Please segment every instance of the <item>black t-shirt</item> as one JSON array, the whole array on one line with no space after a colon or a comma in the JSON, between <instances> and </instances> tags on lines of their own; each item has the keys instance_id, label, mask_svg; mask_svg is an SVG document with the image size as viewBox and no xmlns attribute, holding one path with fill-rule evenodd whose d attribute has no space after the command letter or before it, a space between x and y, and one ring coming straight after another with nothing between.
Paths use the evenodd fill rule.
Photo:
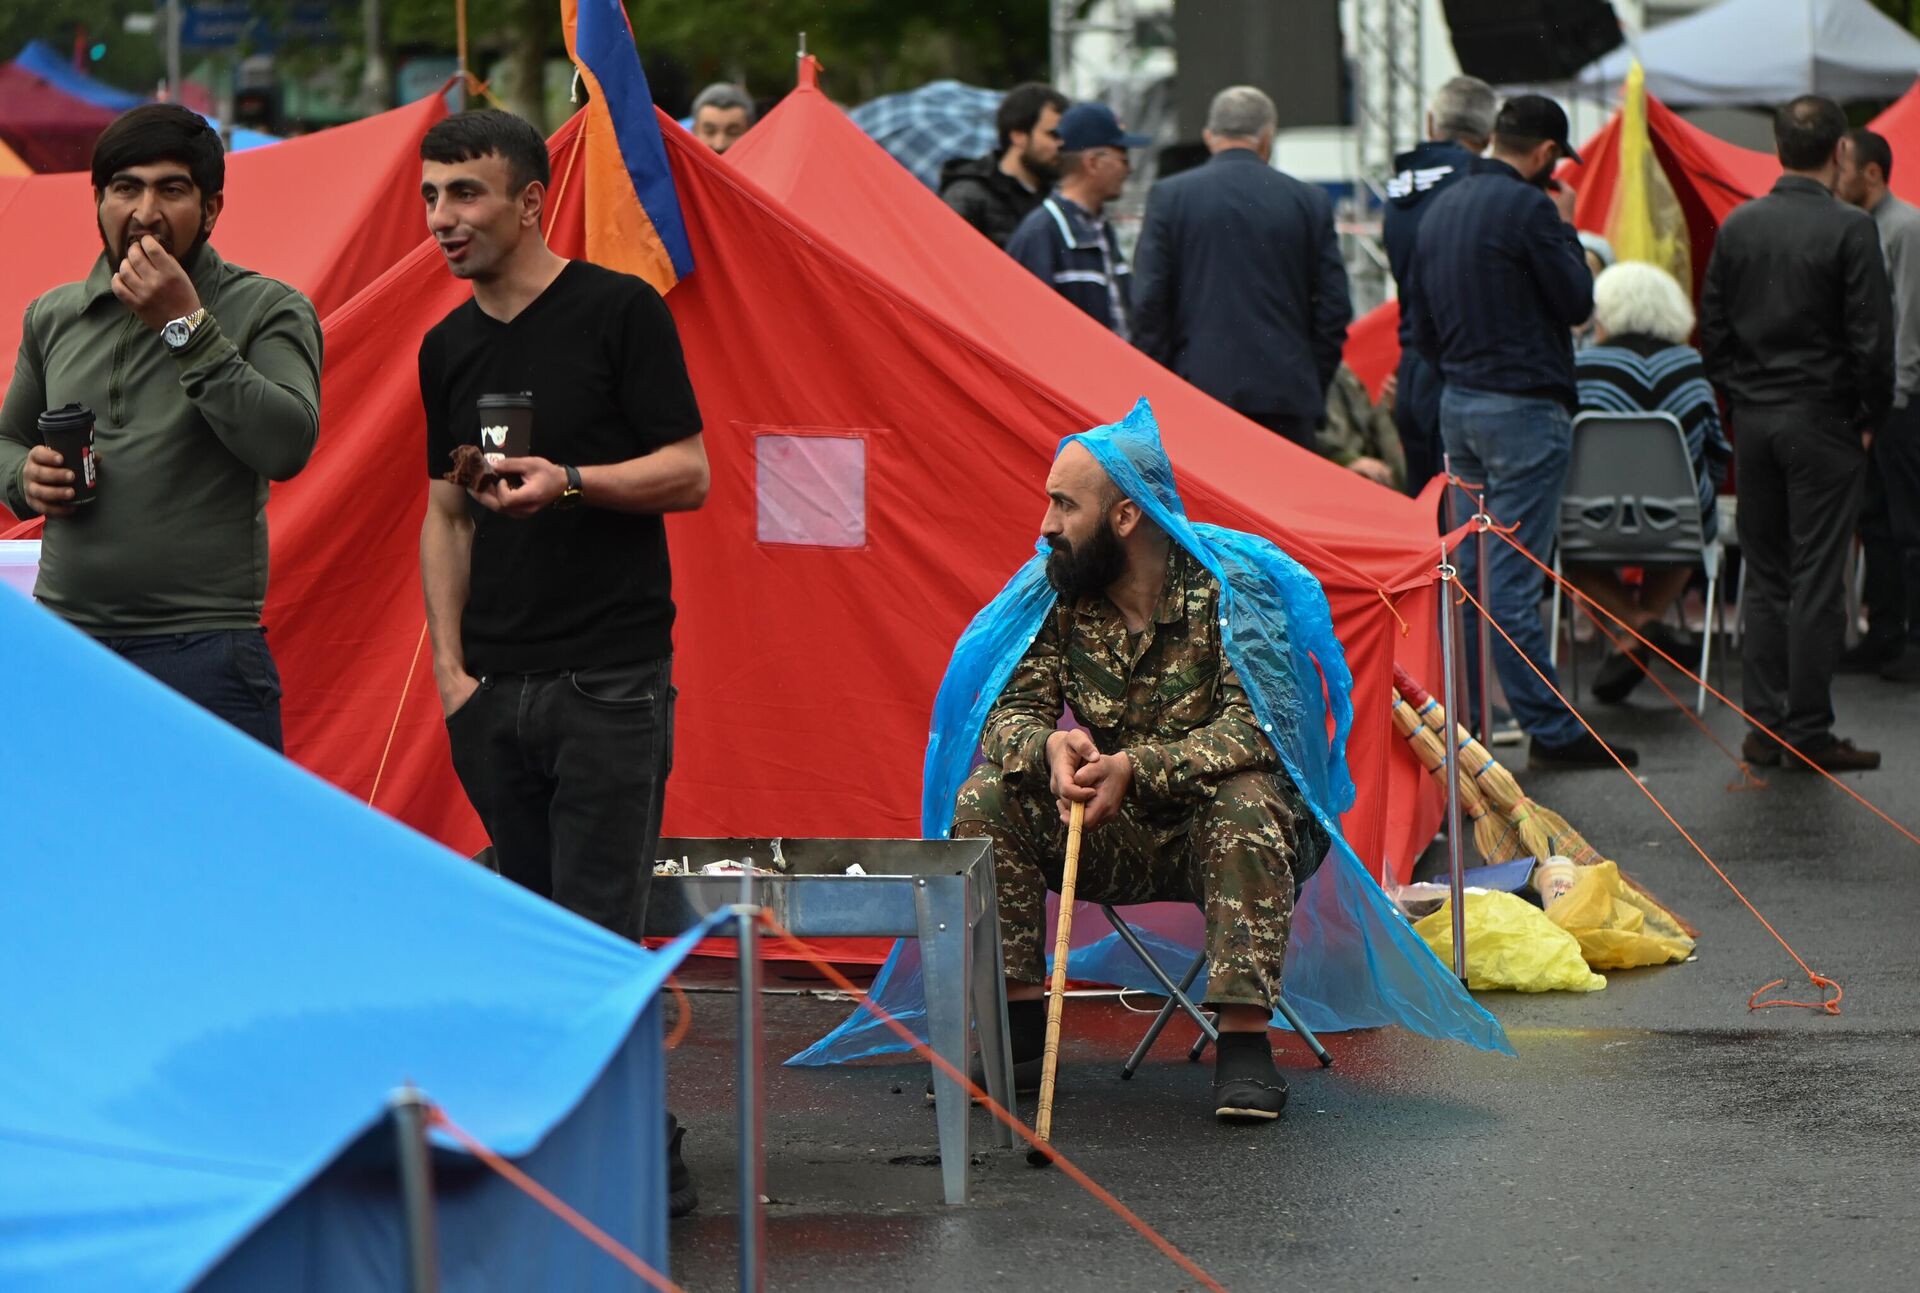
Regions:
<instances>
[{"instance_id":1,"label":"black t-shirt","mask_svg":"<svg viewBox=\"0 0 1920 1293\"><path fill-rule=\"evenodd\" d=\"M427 469L432 479L444 476L456 445L479 442L478 400L483 394L533 393L532 455L578 467L627 461L700 432L701 424L674 321L658 294L644 280L575 260L508 324L489 317L471 300L451 312L424 337L418 358L427 425ZM468 671L526 673L590 668L659 658L670 653L674 611L665 528L659 515L623 513L586 506L513 519L468 502L474 522L469 596L461 627Z\"/></svg>"}]
</instances>

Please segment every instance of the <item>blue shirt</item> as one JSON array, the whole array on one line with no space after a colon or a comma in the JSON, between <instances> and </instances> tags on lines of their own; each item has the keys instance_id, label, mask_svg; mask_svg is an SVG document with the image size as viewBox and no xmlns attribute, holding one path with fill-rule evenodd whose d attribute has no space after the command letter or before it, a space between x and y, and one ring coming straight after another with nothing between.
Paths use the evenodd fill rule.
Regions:
<instances>
[{"instance_id":1,"label":"blue shirt","mask_svg":"<svg viewBox=\"0 0 1920 1293\"><path fill-rule=\"evenodd\" d=\"M1108 222L1096 214L1090 214L1056 191L1023 219L1006 245L1008 254L1093 318L1125 340L1131 340L1130 298L1131 286L1130 269Z\"/></svg>"},{"instance_id":2,"label":"blue shirt","mask_svg":"<svg viewBox=\"0 0 1920 1293\"><path fill-rule=\"evenodd\" d=\"M1439 371L1448 385L1487 391L1550 396L1572 409L1576 401L1571 329L1592 313L1592 280L1573 226L1563 221L1550 197L1504 162L1476 158L1469 173L1434 200L1419 227L1412 276L1415 289L1414 345Z\"/></svg>"}]
</instances>

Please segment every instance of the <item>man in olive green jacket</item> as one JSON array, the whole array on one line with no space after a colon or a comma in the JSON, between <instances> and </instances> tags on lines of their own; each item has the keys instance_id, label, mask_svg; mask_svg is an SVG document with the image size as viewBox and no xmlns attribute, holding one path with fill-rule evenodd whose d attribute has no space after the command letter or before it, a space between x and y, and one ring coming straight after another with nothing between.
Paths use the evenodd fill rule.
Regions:
<instances>
[{"instance_id":1,"label":"man in olive green jacket","mask_svg":"<svg viewBox=\"0 0 1920 1293\"><path fill-rule=\"evenodd\" d=\"M260 624L268 577L267 484L291 478L307 463L317 439L321 335L312 304L290 286L226 263L207 242L223 206L224 157L218 137L197 114L175 105L145 105L120 116L100 137L91 164L103 254L86 279L55 288L28 306L12 381L0 410L0 500L18 516L46 516L36 597L42 604L177 691L278 751L281 747L280 682ZM94 415L97 493L77 506L74 467L41 440L39 415L72 404L86 405Z\"/></svg>"}]
</instances>

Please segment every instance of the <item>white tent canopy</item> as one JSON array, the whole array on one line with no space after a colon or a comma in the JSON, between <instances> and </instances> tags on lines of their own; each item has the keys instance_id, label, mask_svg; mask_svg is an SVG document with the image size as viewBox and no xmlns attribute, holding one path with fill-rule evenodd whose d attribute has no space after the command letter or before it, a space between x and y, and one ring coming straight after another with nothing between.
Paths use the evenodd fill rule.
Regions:
<instances>
[{"instance_id":1,"label":"white tent canopy","mask_svg":"<svg viewBox=\"0 0 1920 1293\"><path fill-rule=\"evenodd\" d=\"M1590 64L1578 78L1584 89L1600 82L1610 89L1622 82L1636 53L1645 68L1647 90L1669 106L1776 104L1806 93L1819 93L1839 101L1895 98L1906 91L1920 72L1920 41L1866 0L1724 0L1694 15L1656 27L1634 43Z\"/></svg>"}]
</instances>

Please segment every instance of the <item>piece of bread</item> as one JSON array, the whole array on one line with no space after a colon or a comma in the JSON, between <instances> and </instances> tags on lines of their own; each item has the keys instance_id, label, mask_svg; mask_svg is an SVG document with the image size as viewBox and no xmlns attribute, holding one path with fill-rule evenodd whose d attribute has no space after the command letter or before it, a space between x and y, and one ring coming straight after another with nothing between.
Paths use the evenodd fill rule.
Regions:
<instances>
[{"instance_id":1,"label":"piece of bread","mask_svg":"<svg viewBox=\"0 0 1920 1293\"><path fill-rule=\"evenodd\" d=\"M499 479L498 474L493 471L480 448L472 444L461 444L451 452L452 468L444 475L444 479L464 489L476 491L487 488Z\"/></svg>"}]
</instances>

